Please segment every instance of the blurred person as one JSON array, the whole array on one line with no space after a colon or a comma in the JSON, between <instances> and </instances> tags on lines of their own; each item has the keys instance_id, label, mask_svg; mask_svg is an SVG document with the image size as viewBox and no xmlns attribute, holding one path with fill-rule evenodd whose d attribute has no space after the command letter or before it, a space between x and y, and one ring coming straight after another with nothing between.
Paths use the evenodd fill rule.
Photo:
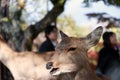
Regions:
<instances>
[{"instance_id":1,"label":"blurred person","mask_svg":"<svg viewBox=\"0 0 120 80\"><path fill-rule=\"evenodd\" d=\"M57 27L52 25L48 25L50 26L46 27L45 32L46 41L44 41L41 45L39 49L39 52L43 53L42 52L54 51L55 49L56 44L57 45L58 31Z\"/></svg>"},{"instance_id":2,"label":"blurred person","mask_svg":"<svg viewBox=\"0 0 120 80\"><path fill-rule=\"evenodd\" d=\"M120 80L120 65L119 52L119 48L117 44L117 41L116 34L112 32L105 32L103 35L103 44L105 46L101 49L99 53L98 64L96 69L96 73L98 76L102 75L106 75L107 76L112 80Z\"/></svg>"}]
</instances>

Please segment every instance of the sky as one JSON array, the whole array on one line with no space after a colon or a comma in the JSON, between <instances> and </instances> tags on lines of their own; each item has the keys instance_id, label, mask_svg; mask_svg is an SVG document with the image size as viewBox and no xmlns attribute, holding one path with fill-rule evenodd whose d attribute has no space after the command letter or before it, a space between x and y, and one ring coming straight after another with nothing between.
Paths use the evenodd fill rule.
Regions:
<instances>
[{"instance_id":1,"label":"sky","mask_svg":"<svg viewBox=\"0 0 120 80\"><path fill-rule=\"evenodd\" d=\"M120 18L120 9L118 7L112 6L107 6L101 1L100 1L96 3L92 3L91 7L87 8L88 7L83 7L82 1L84 0L73 0L69 1L65 7L65 12L63 14L69 15L73 16L74 19L78 25L83 25L87 23L90 23L86 15L85 17L85 14L89 13L94 13L92 12L99 13L106 12L107 13L111 16L113 17Z\"/></svg>"},{"instance_id":2,"label":"sky","mask_svg":"<svg viewBox=\"0 0 120 80\"><path fill-rule=\"evenodd\" d=\"M83 3L82 5L83 0L68 0L65 6L65 9L63 13L61 14L64 15L71 15L75 21L78 26L85 25L87 24L88 25L93 23L89 21L91 20L88 20L88 19L85 14L93 12L98 13L106 12L107 13L111 16L113 17L120 18L120 8L118 8L114 6L107 6L101 1L100 1L96 3L92 3L92 4L89 8L87 7L83 7ZM44 16L45 15L39 14L43 11L47 12L47 3L46 5L47 0L36 0L36 2L32 0L28 0L26 4L26 5L25 9L23 13L23 17L26 21L29 24L27 25L33 24L38 21L44 17ZM52 6L50 2L49 3L49 10L52 9ZM95 22L95 20L92 21Z\"/></svg>"}]
</instances>

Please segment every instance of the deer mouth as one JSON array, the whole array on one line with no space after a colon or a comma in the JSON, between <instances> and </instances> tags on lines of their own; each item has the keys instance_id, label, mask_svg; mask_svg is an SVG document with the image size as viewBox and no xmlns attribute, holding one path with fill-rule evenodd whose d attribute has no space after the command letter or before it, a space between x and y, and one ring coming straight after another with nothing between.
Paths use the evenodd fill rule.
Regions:
<instances>
[{"instance_id":1,"label":"deer mouth","mask_svg":"<svg viewBox=\"0 0 120 80\"><path fill-rule=\"evenodd\" d=\"M52 71L51 69L50 74L55 75L59 75L60 73L59 72L59 68L52 68Z\"/></svg>"},{"instance_id":2,"label":"deer mouth","mask_svg":"<svg viewBox=\"0 0 120 80\"><path fill-rule=\"evenodd\" d=\"M75 72L75 70L67 69L54 68L52 68L50 72L50 74L54 76L59 76L57 75L68 73Z\"/></svg>"}]
</instances>

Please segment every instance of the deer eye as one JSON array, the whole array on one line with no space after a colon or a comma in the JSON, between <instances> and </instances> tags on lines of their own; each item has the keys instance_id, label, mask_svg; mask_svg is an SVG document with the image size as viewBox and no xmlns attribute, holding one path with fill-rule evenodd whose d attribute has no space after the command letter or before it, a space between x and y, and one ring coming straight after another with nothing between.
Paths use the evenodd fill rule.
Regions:
<instances>
[{"instance_id":1,"label":"deer eye","mask_svg":"<svg viewBox=\"0 0 120 80\"><path fill-rule=\"evenodd\" d=\"M72 47L67 50L69 51L75 51L76 49L76 47Z\"/></svg>"}]
</instances>

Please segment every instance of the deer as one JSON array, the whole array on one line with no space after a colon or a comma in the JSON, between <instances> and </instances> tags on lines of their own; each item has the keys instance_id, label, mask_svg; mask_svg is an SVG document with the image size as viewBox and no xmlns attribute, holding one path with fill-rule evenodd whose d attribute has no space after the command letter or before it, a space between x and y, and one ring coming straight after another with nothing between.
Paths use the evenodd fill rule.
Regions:
<instances>
[{"instance_id":1,"label":"deer","mask_svg":"<svg viewBox=\"0 0 120 80\"><path fill-rule=\"evenodd\" d=\"M97 28L85 37L78 38L74 37L70 37L61 31L60 30L62 40L61 41L57 46L55 50L59 53L57 54L55 54L54 57L52 57L51 61L46 64L46 67L49 71L50 69L50 74L54 76L61 75L66 75L66 74L70 76L70 78L68 79L68 76L66 79L62 79L62 80L111 80L105 76L102 75L98 77L95 73L90 67L88 59L87 52L89 49L97 44L102 34L103 30L103 29L101 26Z\"/></svg>"},{"instance_id":2,"label":"deer","mask_svg":"<svg viewBox=\"0 0 120 80\"><path fill-rule=\"evenodd\" d=\"M14 78L14 80L55 80L58 78L56 77L55 77L50 74L49 75L49 70L46 69L46 65L47 63L55 53L56 54L58 53L54 51L51 52L48 52L40 54L38 54L34 52L25 51L21 52L17 52L10 48L7 44L3 39L4 38L0 37L0 60L11 72Z\"/></svg>"}]
</instances>

